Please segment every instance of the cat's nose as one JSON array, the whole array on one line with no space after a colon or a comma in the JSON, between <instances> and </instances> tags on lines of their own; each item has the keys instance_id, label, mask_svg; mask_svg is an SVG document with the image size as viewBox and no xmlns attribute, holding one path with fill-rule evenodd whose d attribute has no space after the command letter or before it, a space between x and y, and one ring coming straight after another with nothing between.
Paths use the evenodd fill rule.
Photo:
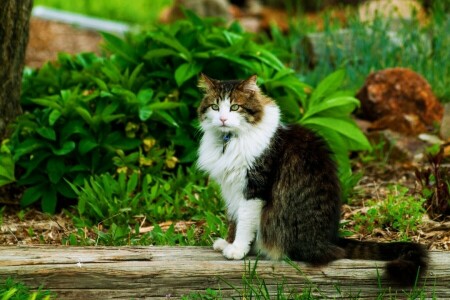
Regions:
<instances>
[{"instance_id":1,"label":"cat's nose","mask_svg":"<svg viewBox=\"0 0 450 300\"><path fill-rule=\"evenodd\" d=\"M224 124L222 125L225 125L225 123L227 120L227 118L225 117L220 117L220 121Z\"/></svg>"}]
</instances>

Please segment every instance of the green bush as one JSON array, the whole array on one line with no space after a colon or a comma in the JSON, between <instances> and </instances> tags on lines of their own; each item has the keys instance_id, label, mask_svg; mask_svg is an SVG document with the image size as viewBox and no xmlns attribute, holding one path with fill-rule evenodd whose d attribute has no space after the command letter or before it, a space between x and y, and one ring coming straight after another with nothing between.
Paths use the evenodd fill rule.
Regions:
<instances>
[{"instance_id":1,"label":"green bush","mask_svg":"<svg viewBox=\"0 0 450 300\"><path fill-rule=\"evenodd\" d=\"M39 70L27 71L24 77L22 105L26 113L17 120L9 145L17 167L17 184L28 187L20 203L24 206L40 201L43 211L53 212L58 202L63 207L62 199L75 198L75 194L68 184L82 185L90 176L127 169L153 174L174 168L177 162L188 165L195 161L199 134L196 108L202 96L197 86L197 75L202 72L219 79L243 78L257 73L263 90L277 101L281 108L286 122L300 122L317 130L325 136L336 153L343 174L349 175L348 151L368 148L369 144L348 115L358 105L357 101L346 93L337 92L344 77L343 71L336 72L319 84L314 91L299 80L294 71L286 67L265 45L259 44L236 23L227 28L215 25L217 21L212 19L203 20L187 11L187 19L170 25L160 26L151 31L130 35L124 40L105 33L105 48L112 54L108 57L97 57L93 54L60 55L57 64L48 63Z\"/></svg>"}]
</instances>

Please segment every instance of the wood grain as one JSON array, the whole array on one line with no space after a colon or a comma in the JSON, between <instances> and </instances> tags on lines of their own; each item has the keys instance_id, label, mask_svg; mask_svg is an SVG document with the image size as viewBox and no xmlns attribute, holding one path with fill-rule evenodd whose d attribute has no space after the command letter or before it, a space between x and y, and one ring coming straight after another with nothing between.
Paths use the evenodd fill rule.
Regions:
<instances>
[{"instance_id":1,"label":"wood grain","mask_svg":"<svg viewBox=\"0 0 450 300\"><path fill-rule=\"evenodd\" d=\"M240 295L232 286L242 291L242 278L249 266L253 267L255 262L254 258L244 261L228 261L220 254L209 248L199 247L91 247L19 246L17 247L0 247L0 278L13 277L34 288L42 285L46 289L56 292L59 299L165 299L169 297L174 299L197 292L203 292L208 288L219 289L225 297ZM264 279L270 292L276 294L277 284L284 283L284 290L298 292L309 289L322 298L334 298L345 299L359 295L359 299L373 299L382 292L386 298L396 295L400 299L406 298L411 291L392 286L382 279L378 283L377 272L382 273L383 262L343 259L322 267L312 267L300 262L295 262L297 269L285 262L258 260L256 268L259 280ZM434 251L430 253L431 261L430 268L425 277L417 285L423 289L425 298L450 299L450 253Z\"/></svg>"}]
</instances>

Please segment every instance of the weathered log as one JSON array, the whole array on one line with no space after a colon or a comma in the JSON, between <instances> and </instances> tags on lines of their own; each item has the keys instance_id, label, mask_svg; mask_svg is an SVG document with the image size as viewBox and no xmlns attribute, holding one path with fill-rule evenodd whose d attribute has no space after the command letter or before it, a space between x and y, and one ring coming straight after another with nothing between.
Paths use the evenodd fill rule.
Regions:
<instances>
[{"instance_id":1,"label":"weathered log","mask_svg":"<svg viewBox=\"0 0 450 300\"><path fill-rule=\"evenodd\" d=\"M253 268L255 259L244 261L228 261L220 254L209 248L199 247L90 247L20 246L18 247L0 247L0 278L12 277L34 288L41 286L57 293L59 299L165 299L169 296L175 298L197 292L203 292L208 288L220 290L224 296L240 296L231 285L241 290L243 276L249 268L249 263ZM313 267L300 262L295 262L296 268L283 261L278 262L263 260L258 260L256 270L259 278L264 280L270 292L276 294L277 284L284 283L284 290L297 292L307 289L323 298L329 297L343 299L357 296L361 299L374 299L382 293L385 298L395 297L404 298L411 290L393 286L378 276L382 272L383 262L355 260L340 260L323 267ZM424 298L450 299L450 253L433 251L431 255L430 268L423 279L418 282L418 289L423 291Z\"/></svg>"}]
</instances>

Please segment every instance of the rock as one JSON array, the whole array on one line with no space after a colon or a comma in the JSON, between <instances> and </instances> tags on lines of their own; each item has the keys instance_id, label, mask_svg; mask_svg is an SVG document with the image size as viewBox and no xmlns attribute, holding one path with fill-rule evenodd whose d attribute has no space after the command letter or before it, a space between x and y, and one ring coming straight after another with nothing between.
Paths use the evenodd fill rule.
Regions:
<instances>
[{"instance_id":1,"label":"rock","mask_svg":"<svg viewBox=\"0 0 450 300\"><path fill-rule=\"evenodd\" d=\"M432 145L418 138L419 137L405 135L400 133L389 130L384 130L380 131L374 131L367 134L368 139L370 140L372 145L379 145L374 147L380 147L375 151L381 151L386 158L386 162L418 162L423 159L425 150Z\"/></svg>"},{"instance_id":2,"label":"rock","mask_svg":"<svg viewBox=\"0 0 450 300\"><path fill-rule=\"evenodd\" d=\"M360 117L373 122L368 131L389 129L409 135L416 135L420 133L431 131L436 123L440 123L443 115L443 108L433 93L430 86L423 77L409 69L403 68L392 68L375 72L369 75L365 83L356 96L361 102L361 113Z\"/></svg>"}]
</instances>

